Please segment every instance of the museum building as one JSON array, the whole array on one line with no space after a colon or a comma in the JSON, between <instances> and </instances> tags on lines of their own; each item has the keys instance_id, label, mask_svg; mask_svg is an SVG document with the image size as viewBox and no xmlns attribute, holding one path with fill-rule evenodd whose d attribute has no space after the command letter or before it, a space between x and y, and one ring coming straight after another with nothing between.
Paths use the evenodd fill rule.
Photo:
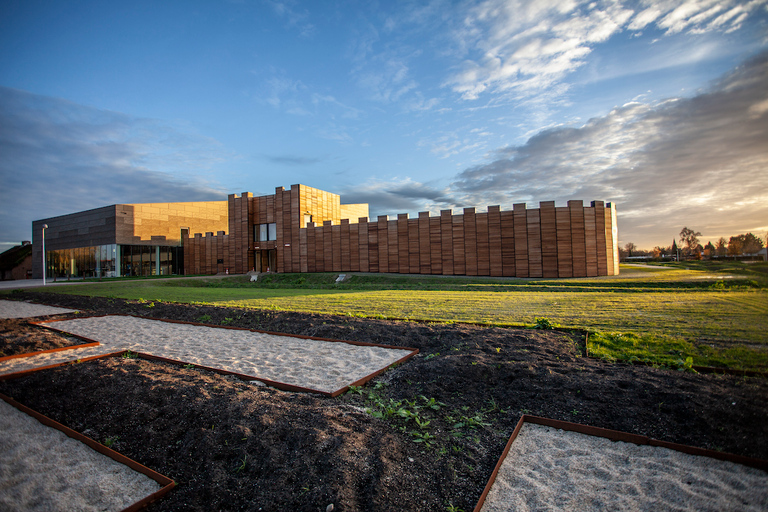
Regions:
<instances>
[{"instance_id":1,"label":"museum building","mask_svg":"<svg viewBox=\"0 0 768 512\"><path fill-rule=\"evenodd\" d=\"M616 214L615 205L596 200L585 207L582 201L568 201L567 206L556 207L553 201L541 202L538 208L527 208L525 204L515 204L512 210L501 210L499 206L489 206L483 213L467 207L459 213L443 209L437 217L421 211L415 219L405 214L368 219L368 204L341 204L339 195L302 185L294 185L288 190L278 187L273 195L254 197L251 193L231 194L226 201L132 204L119 204L33 222L33 276L42 278L42 245L44 232L47 278L132 276L266 272L366 272L513 277L583 277L619 274Z\"/></svg>"}]
</instances>

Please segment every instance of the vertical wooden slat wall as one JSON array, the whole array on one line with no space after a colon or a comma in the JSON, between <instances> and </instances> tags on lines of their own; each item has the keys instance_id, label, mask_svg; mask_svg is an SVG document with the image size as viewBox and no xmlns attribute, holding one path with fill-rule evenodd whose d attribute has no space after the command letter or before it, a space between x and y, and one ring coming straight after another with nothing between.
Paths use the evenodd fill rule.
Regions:
<instances>
[{"instance_id":1,"label":"vertical wooden slat wall","mask_svg":"<svg viewBox=\"0 0 768 512\"><path fill-rule=\"evenodd\" d=\"M502 248L501 214L499 206L488 206L488 227L489 249L489 268L490 276L499 277L503 275Z\"/></svg>"},{"instance_id":2,"label":"vertical wooden slat wall","mask_svg":"<svg viewBox=\"0 0 768 512\"><path fill-rule=\"evenodd\" d=\"M577 201L568 201L568 205L570 212L571 226L572 248L573 276L586 276L586 253L585 232L584 211L583 202L579 200Z\"/></svg>"},{"instance_id":3,"label":"vertical wooden slat wall","mask_svg":"<svg viewBox=\"0 0 768 512\"><path fill-rule=\"evenodd\" d=\"M591 203L595 210L596 230L595 237L598 250L597 261L598 271L598 275L608 275L607 270L607 258L605 230L605 224L606 209L603 201L594 201Z\"/></svg>"},{"instance_id":4,"label":"vertical wooden slat wall","mask_svg":"<svg viewBox=\"0 0 768 512\"><path fill-rule=\"evenodd\" d=\"M528 209L526 212L526 223L528 250L528 266L529 264L528 276L535 278L542 277L543 273L542 252L540 209Z\"/></svg>"},{"instance_id":5,"label":"vertical wooden slat wall","mask_svg":"<svg viewBox=\"0 0 768 512\"><path fill-rule=\"evenodd\" d=\"M558 260L558 277L573 277L573 270L572 247L571 233L570 210L568 207L556 207L556 216Z\"/></svg>"},{"instance_id":6,"label":"vertical wooden slat wall","mask_svg":"<svg viewBox=\"0 0 768 512\"><path fill-rule=\"evenodd\" d=\"M440 215L441 247L442 274L447 275L454 275L453 240L453 224L452 219L453 215L451 210L441 210Z\"/></svg>"},{"instance_id":7,"label":"vertical wooden slat wall","mask_svg":"<svg viewBox=\"0 0 768 512\"><path fill-rule=\"evenodd\" d=\"M547 278L558 278L557 243L557 231L555 201L540 202L542 266L542 277Z\"/></svg>"},{"instance_id":8,"label":"vertical wooden slat wall","mask_svg":"<svg viewBox=\"0 0 768 512\"><path fill-rule=\"evenodd\" d=\"M477 259L477 271L478 275L487 276L491 275L490 272L490 251L489 238L488 215L487 213L477 213L475 217L476 229Z\"/></svg>"},{"instance_id":9,"label":"vertical wooden slat wall","mask_svg":"<svg viewBox=\"0 0 768 512\"><path fill-rule=\"evenodd\" d=\"M501 239L502 247L502 275L506 277L516 277L515 245L514 216L514 212L509 210L500 212L501 231L502 235Z\"/></svg>"},{"instance_id":10,"label":"vertical wooden slat wall","mask_svg":"<svg viewBox=\"0 0 768 512\"><path fill-rule=\"evenodd\" d=\"M379 259L379 272L385 273L389 272L389 251L388 246L389 242L388 231L388 216L378 216L377 223L377 235Z\"/></svg>"},{"instance_id":11,"label":"vertical wooden slat wall","mask_svg":"<svg viewBox=\"0 0 768 512\"><path fill-rule=\"evenodd\" d=\"M514 246L516 277L529 277L528 252L527 220L526 207L525 203L513 204L513 214L515 239Z\"/></svg>"},{"instance_id":12,"label":"vertical wooden slat wall","mask_svg":"<svg viewBox=\"0 0 768 512\"><path fill-rule=\"evenodd\" d=\"M430 222L429 212L419 212L418 219L418 237L417 242L418 250L419 274L432 274L431 247Z\"/></svg>"},{"instance_id":13,"label":"vertical wooden slat wall","mask_svg":"<svg viewBox=\"0 0 768 512\"><path fill-rule=\"evenodd\" d=\"M429 229L429 246L430 250L429 267L429 273L434 274L442 274L442 247L441 224L441 217L428 217Z\"/></svg>"},{"instance_id":14,"label":"vertical wooden slat wall","mask_svg":"<svg viewBox=\"0 0 768 512\"><path fill-rule=\"evenodd\" d=\"M410 273L408 229L408 214L397 214L396 233L397 253L400 273Z\"/></svg>"},{"instance_id":15,"label":"vertical wooden slat wall","mask_svg":"<svg viewBox=\"0 0 768 512\"><path fill-rule=\"evenodd\" d=\"M596 200L584 208L582 201L569 201L567 207L556 207L554 202L542 202L539 209L528 209L525 204L515 204L512 210L502 211L499 206L489 206L486 213L476 213L475 208L466 208L458 216L448 209L434 217L420 211L417 218L409 219L407 214L398 215L396 221L382 215L372 223L365 217L358 218L356 223L348 219L339 219L338 196L295 184L289 191L279 186L273 196L254 197L249 193L228 195L229 234L223 231L184 236L185 273L215 274L220 272L245 273L254 266L254 225L277 222L276 240L271 245L277 249L277 272L374 272L525 277L571 277L618 274L617 226L615 205ZM306 213L313 216L312 222L303 227Z\"/></svg>"},{"instance_id":16,"label":"vertical wooden slat wall","mask_svg":"<svg viewBox=\"0 0 768 512\"><path fill-rule=\"evenodd\" d=\"M400 221L398 214L398 220L390 220L387 222L388 242L388 272L399 273L404 273L408 271L406 266L404 271L401 267L403 260L407 266L407 257L400 258L398 243L399 243L398 230L398 224Z\"/></svg>"},{"instance_id":17,"label":"vertical wooden slat wall","mask_svg":"<svg viewBox=\"0 0 768 512\"><path fill-rule=\"evenodd\" d=\"M478 275L478 251L477 242L476 217L475 208L464 208L463 222L464 236L464 259L466 267L466 275L473 276Z\"/></svg>"}]
</instances>

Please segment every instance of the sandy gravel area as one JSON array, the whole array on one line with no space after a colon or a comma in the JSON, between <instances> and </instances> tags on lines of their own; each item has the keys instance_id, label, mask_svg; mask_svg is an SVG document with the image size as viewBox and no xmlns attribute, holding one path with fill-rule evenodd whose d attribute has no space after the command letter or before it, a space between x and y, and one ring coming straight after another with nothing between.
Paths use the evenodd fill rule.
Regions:
<instances>
[{"instance_id":1,"label":"sandy gravel area","mask_svg":"<svg viewBox=\"0 0 768 512\"><path fill-rule=\"evenodd\" d=\"M69 313L74 312L74 310L30 303L19 301L0 300L0 318L26 318L43 316Z\"/></svg>"},{"instance_id":2,"label":"sandy gravel area","mask_svg":"<svg viewBox=\"0 0 768 512\"><path fill-rule=\"evenodd\" d=\"M635 445L529 423L525 423L509 452L485 501L482 512L591 510L596 511L655 511L659 510L720 512L725 510L768 511L768 473L730 462L686 454L665 448Z\"/></svg>"},{"instance_id":3,"label":"sandy gravel area","mask_svg":"<svg viewBox=\"0 0 768 512\"><path fill-rule=\"evenodd\" d=\"M46 426L2 400L0 400L0 491L0 510L36 511L73 510L86 512L93 511L119 511L160 490L160 485L148 477L93 450L86 445L67 436L58 430Z\"/></svg>"},{"instance_id":4,"label":"sandy gravel area","mask_svg":"<svg viewBox=\"0 0 768 512\"><path fill-rule=\"evenodd\" d=\"M45 325L99 342L103 345L90 352L86 349L71 351L78 358L85 357L92 352L106 353L128 350L243 374L259 378L326 392L333 392L392 364L408 354L409 350L353 345L348 343L322 341L237 330L185 324L179 324L128 316L104 316L52 322ZM36 364L37 361L28 361L20 364ZM0 373L8 370L0 364Z\"/></svg>"}]
</instances>

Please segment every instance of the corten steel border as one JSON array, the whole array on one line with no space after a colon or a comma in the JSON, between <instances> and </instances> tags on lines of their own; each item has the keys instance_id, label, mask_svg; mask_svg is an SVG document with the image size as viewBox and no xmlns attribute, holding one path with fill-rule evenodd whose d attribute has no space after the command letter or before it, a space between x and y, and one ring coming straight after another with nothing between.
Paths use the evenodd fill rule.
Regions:
<instances>
[{"instance_id":1,"label":"corten steel border","mask_svg":"<svg viewBox=\"0 0 768 512\"><path fill-rule=\"evenodd\" d=\"M0 381L22 377L35 372L73 364L77 364L103 358L119 356L124 354L128 351L119 351L104 354L100 354L83 358L79 358L75 360L66 361L49 365L27 369L17 372L0 375Z\"/></svg>"},{"instance_id":2,"label":"corten steel border","mask_svg":"<svg viewBox=\"0 0 768 512\"><path fill-rule=\"evenodd\" d=\"M645 436L608 429L530 415L523 415L518 422L505 447L473 511L480 512L490 490L494 483L499 471L525 422L607 439L614 441L619 441L642 445L665 448L691 455L706 457L738 464L768 472L768 460L759 459L658 440Z\"/></svg>"},{"instance_id":3,"label":"corten steel border","mask_svg":"<svg viewBox=\"0 0 768 512\"><path fill-rule=\"evenodd\" d=\"M44 425L60 431L69 437L86 445L97 452L146 476L159 484L161 489L122 510L122 512L135 512L139 510L168 493L176 485L175 481L147 467L64 425L0 393L0 398L20 411L34 418Z\"/></svg>"},{"instance_id":4,"label":"corten steel border","mask_svg":"<svg viewBox=\"0 0 768 512\"><path fill-rule=\"evenodd\" d=\"M101 344L98 342L91 342L82 344L43 350L39 351L0 357L0 363L12 359L29 357L48 353L52 353L69 350L73 350L93 347Z\"/></svg>"},{"instance_id":5,"label":"corten steel border","mask_svg":"<svg viewBox=\"0 0 768 512\"><path fill-rule=\"evenodd\" d=\"M192 364L195 368L199 368L225 375L232 375L247 381L260 381L272 387L286 391L316 393L334 398L346 392L350 386L358 386L367 382L385 371L391 367L402 363L419 353L419 349L414 348L354 341L332 339L300 335L296 335L230 326L219 326L194 322L165 319L158 319L125 314L116 314L114 315L97 315L89 317L81 317L77 319L94 318L102 318L108 316L120 316L178 324L253 332L268 335L337 343L343 343L356 346L368 346L396 350L409 351L406 355L394 362L364 377L331 392L307 388L213 367L186 362L140 352L132 352L145 359L155 360L180 365ZM66 333L66 331L44 324L75 319L55 319L35 322L36 325L58 332ZM122 351L100 356L96 356L82 361L125 354L130 351ZM88 341L98 343L84 336L72 335ZM50 368L49 367L33 369L28 372ZM20 376L22 372L9 375ZM58 365L70 363L62 363Z\"/></svg>"}]
</instances>

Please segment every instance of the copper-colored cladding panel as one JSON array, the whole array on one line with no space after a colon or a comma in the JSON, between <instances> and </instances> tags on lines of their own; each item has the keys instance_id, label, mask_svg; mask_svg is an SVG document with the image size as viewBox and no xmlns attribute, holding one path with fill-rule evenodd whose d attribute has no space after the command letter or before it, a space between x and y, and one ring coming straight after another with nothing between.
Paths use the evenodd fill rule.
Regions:
<instances>
[{"instance_id":1,"label":"copper-colored cladding panel","mask_svg":"<svg viewBox=\"0 0 768 512\"><path fill-rule=\"evenodd\" d=\"M527 220L526 207L525 203L513 204L514 237L515 235L514 246L515 264L516 270L515 277L529 277L528 250Z\"/></svg>"},{"instance_id":2,"label":"copper-colored cladding panel","mask_svg":"<svg viewBox=\"0 0 768 512\"><path fill-rule=\"evenodd\" d=\"M731 462L758 469L768 472L768 460L764 460L710 450L652 439L644 436L580 424L528 415L523 415L509 439L473 511L480 512L489 492L508 453L525 422L598 437L602 437L614 441L621 441L641 445L646 445L665 448L692 455L707 457L719 460Z\"/></svg>"},{"instance_id":3,"label":"copper-colored cladding panel","mask_svg":"<svg viewBox=\"0 0 768 512\"><path fill-rule=\"evenodd\" d=\"M161 489L126 508L121 512L134 512L140 510L169 492L176 485L173 480L101 444L86 436L67 427L0 393L0 398L20 411L34 418L42 424L60 431L69 437L82 443L94 450L146 476L159 484Z\"/></svg>"},{"instance_id":4,"label":"copper-colored cladding panel","mask_svg":"<svg viewBox=\"0 0 768 512\"><path fill-rule=\"evenodd\" d=\"M464 215L452 215L452 234L453 256L453 261L454 275L466 275L465 249L464 224Z\"/></svg>"},{"instance_id":5,"label":"copper-colored cladding panel","mask_svg":"<svg viewBox=\"0 0 768 512\"><path fill-rule=\"evenodd\" d=\"M490 269L490 275L497 277L503 276L502 247L501 215L500 206L488 206L488 226Z\"/></svg>"},{"instance_id":6,"label":"copper-colored cladding panel","mask_svg":"<svg viewBox=\"0 0 768 512\"><path fill-rule=\"evenodd\" d=\"M418 218L418 235L416 240L418 251L417 255L419 271L420 274L432 274L431 247L431 238L430 217L429 212L420 212Z\"/></svg>"},{"instance_id":7,"label":"copper-colored cladding panel","mask_svg":"<svg viewBox=\"0 0 768 512\"><path fill-rule=\"evenodd\" d=\"M556 214L557 242L558 266L558 277L573 277L572 241L571 236L570 208L565 207L556 207Z\"/></svg>"},{"instance_id":8,"label":"copper-colored cladding panel","mask_svg":"<svg viewBox=\"0 0 768 512\"><path fill-rule=\"evenodd\" d=\"M570 211L572 246L573 276L587 276L586 261L585 224L583 202L579 200L568 201L568 207Z\"/></svg>"},{"instance_id":9,"label":"copper-colored cladding panel","mask_svg":"<svg viewBox=\"0 0 768 512\"><path fill-rule=\"evenodd\" d=\"M558 278L558 265L557 258L558 254L557 247L557 232L555 206L555 201L540 202L541 235L542 265L542 277L547 278Z\"/></svg>"},{"instance_id":10,"label":"copper-colored cladding panel","mask_svg":"<svg viewBox=\"0 0 768 512\"><path fill-rule=\"evenodd\" d=\"M35 352L0 357L0 362L1 362L18 358L22 358L34 356L42 354L59 352L69 350L87 348L97 346L100 344L97 342L91 342L78 345L74 345L70 346L51 349L43 350Z\"/></svg>"},{"instance_id":11,"label":"copper-colored cladding panel","mask_svg":"<svg viewBox=\"0 0 768 512\"><path fill-rule=\"evenodd\" d=\"M407 224L408 228L408 272L414 274L420 273L420 259L419 255L420 249L420 244L419 239L420 233L419 218L414 219L409 219Z\"/></svg>"},{"instance_id":12,"label":"copper-colored cladding panel","mask_svg":"<svg viewBox=\"0 0 768 512\"><path fill-rule=\"evenodd\" d=\"M515 236L514 215L514 211L503 211L500 213L501 233L501 244L502 272L504 277L512 277L516 276L515 246Z\"/></svg>"},{"instance_id":13,"label":"copper-colored cladding panel","mask_svg":"<svg viewBox=\"0 0 768 512\"><path fill-rule=\"evenodd\" d=\"M475 215L476 235L477 273L481 276L487 276L491 275L490 270L490 255L489 234L488 213L478 213Z\"/></svg>"},{"instance_id":14,"label":"copper-colored cladding panel","mask_svg":"<svg viewBox=\"0 0 768 512\"><path fill-rule=\"evenodd\" d=\"M431 274L442 274L442 244L441 221L441 217L429 217L429 245L430 249L429 270Z\"/></svg>"},{"instance_id":15,"label":"copper-colored cladding panel","mask_svg":"<svg viewBox=\"0 0 768 512\"><path fill-rule=\"evenodd\" d=\"M442 273L445 275L454 275L453 238L452 210L441 210L440 215L441 247L441 253Z\"/></svg>"},{"instance_id":16,"label":"copper-colored cladding panel","mask_svg":"<svg viewBox=\"0 0 768 512\"><path fill-rule=\"evenodd\" d=\"M528 245L528 259L529 277L539 278L543 276L542 257L541 223L540 210L536 209L528 209L526 212L526 225Z\"/></svg>"},{"instance_id":17,"label":"copper-colored cladding panel","mask_svg":"<svg viewBox=\"0 0 768 512\"><path fill-rule=\"evenodd\" d=\"M360 225L359 223L349 224L349 232L350 256L349 271L353 272L357 272L361 271L360 267L361 267L360 243L360 237L359 233Z\"/></svg>"},{"instance_id":18,"label":"copper-colored cladding panel","mask_svg":"<svg viewBox=\"0 0 768 512\"><path fill-rule=\"evenodd\" d=\"M388 246L388 264L389 272L396 273L400 272L400 259L398 227L399 220L387 220Z\"/></svg>"},{"instance_id":19,"label":"copper-colored cladding panel","mask_svg":"<svg viewBox=\"0 0 768 512\"><path fill-rule=\"evenodd\" d=\"M410 272L409 259L408 221L408 214L398 214L396 224L397 247L396 260L398 263L398 268L397 272L406 274ZM392 254L390 254L390 262L392 262Z\"/></svg>"},{"instance_id":20,"label":"copper-colored cladding panel","mask_svg":"<svg viewBox=\"0 0 768 512\"><path fill-rule=\"evenodd\" d=\"M335 271L342 271L346 272L351 270L351 254L350 231L349 219L342 219L339 229L340 236L339 245L340 248L339 253L340 256L338 270L334 268Z\"/></svg>"},{"instance_id":21,"label":"copper-colored cladding panel","mask_svg":"<svg viewBox=\"0 0 768 512\"><path fill-rule=\"evenodd\" d=\"M478 255L477 236L476 213L475 208L464 208L463 222L464 234L464 259L466 267L465 275L474 276L478 275Z\"/></svg>"}]
</instances>

